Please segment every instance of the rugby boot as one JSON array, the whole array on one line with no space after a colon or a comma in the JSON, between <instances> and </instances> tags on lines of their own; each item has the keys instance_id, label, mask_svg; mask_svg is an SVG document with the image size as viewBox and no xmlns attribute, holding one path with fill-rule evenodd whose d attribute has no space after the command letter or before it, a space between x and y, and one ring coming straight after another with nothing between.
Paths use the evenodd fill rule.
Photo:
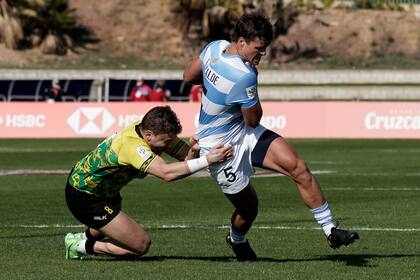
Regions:
<instances>
[{"instance_id":1,"label":"rugby boot","mask_svg":"<svg viewBox=\"0 0 420 280\"><path fill-rule=\"evenodd\" d=\"M251 247L248 241L241 243L236 243L232 242L229 234L228 234L225 239L227 245L232 249L235 254L238 261L256 261L257 257L254 251Z\"/></svg>"},{"instance_id":2,"label":"rugby boot","mask_svg":"<svg viewBox=\"0 0 420 280\"><path fill-rule=\"evenodd\" d=\"M84 232L78 232L80 233L75 233L73 234L75 238L80 239L87 239L87 238Z\"/></svg>"},{"instance_id":3,"label":"rugby boot","mask_svg":"<svg viewBox=\"0 0 420 280\"><path fill-rule=\"evenodd\" d=\"M343 245L348 246L356 240L360 238L357 232L353 231L339 229L335 227L331 229L331 233L327 238L329 246L334 249L336 249Z\"/></svg>"},{"instance_id":4,"label":"rugby boot","mask_svg":"<svg viewBox=\"0 0 420 280\"><path fill-rule=\"evenodd\" d=\"M80 234L75 234L69 233L65 236L64 243L65 241L66 253L66 259L82 259L84 255L84 254L77 251L77 248L78 244L84 240Z\"/></svg>"}]
</instances>

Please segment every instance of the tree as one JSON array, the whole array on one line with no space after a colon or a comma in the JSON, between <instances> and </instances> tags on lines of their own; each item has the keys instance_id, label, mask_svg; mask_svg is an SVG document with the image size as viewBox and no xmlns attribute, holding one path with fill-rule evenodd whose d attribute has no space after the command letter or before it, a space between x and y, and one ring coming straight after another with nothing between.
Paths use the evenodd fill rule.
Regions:
<instances>
[{"instance_id":1,"label":"tree","mask_svg":"<svg viewBox=\"0 0 420 280\"><path fill-rule=\"evenodd\" d=\"M16 49L19 45L24 36L22 26L20 21L17 16L17 10L12 7L9 2L11 1L4 0L0 0L0 33L1 39L4 43L7 48ZM21 2L19 0L15 2Z\"/></svg>"},{"instance_id":2,"label":"tree","mask_svg":"<svg viewBox=\"0 0 420 280\"><path fill-rule=\"evenodd\" d=\"M69 8L68 0L0 0L0 36L6 47L14 49L24 46L31 47L39 47L43 53L52 54L66 54L68 49L73 48L74 42L73 38L78 28L73 14L74 10Z\"/></svg>"},{"instance_id":3,"label":"tree","mask_svg":"<svg viewBox=\"0 0 420 280\"><path fill-rule=\"evenodd\" d=\"M30 43L35 46L39 44L41 51L48 54L66 54L68 49L71 49L74 45L72 36L76 27L76 22L73 15L74 9L69 9L68 0L27 0L25 6L21 11L21 17L24 24L24 28L25 32L28 36Z\"/></svg>"},{"instance_id":4,"label":"tree","mask_svg":"<svg viewBox=\"0 0 420 280\"><path fill-rule=\"evenodd\" d=\"M277 8L283 0L233 0L229 1L225 0L178 0L176 10L181 27L185 37L189 39L195 39L195 41L221 39L229 39L235 23L240 16L245 13L259 13L271 17Z\"/></svg>"}]
</instances>

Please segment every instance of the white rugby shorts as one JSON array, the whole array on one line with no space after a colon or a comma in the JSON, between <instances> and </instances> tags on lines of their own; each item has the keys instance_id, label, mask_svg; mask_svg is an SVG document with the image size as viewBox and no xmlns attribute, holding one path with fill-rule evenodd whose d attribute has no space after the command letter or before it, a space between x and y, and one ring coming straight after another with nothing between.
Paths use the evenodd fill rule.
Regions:
<instances>
[{"instance_id":1,"label":"white rugby shorts","mask_svg":"<svg viewBox=\"0 0 420 280\"><path fill-rule=\"evenodd\" d=\"M257 143L259 138L266 130L266 128L260 125L254 128L245 125L245 132L234 139L231 143L233 146L233 156L231 159L219 164L213 164L209 166L209 171L211 175L216 181L224 193L229 194L236 194L245 188L249 183L250 177L254 174L255 170L252 165L251 154L253 149Z\"/></svg>"}]
</instances>

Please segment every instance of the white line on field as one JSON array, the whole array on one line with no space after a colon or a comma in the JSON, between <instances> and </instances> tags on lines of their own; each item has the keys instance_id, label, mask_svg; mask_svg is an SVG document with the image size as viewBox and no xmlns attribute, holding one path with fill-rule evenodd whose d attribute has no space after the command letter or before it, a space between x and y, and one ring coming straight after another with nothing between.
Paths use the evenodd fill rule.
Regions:
<instances>
[{"instance_id":1,"label":"white line on field","mask_svg":"<svg viewBox=\"0 0 420 280\"><path fill-rule=\"evenodd\" d=\"M414 187L403 187L399 188L393 187L385 188L387 187L322 187L322 190L335 191L420 191L420 188Z\"/></svg>"},{"instance_id":2,"label":"white line on field","mask_svg":"<svg viewBox=\"0 0 420 280\"><path fill-rule=\"evenodd\" d=\"M21 175L67 175L69 171L69 170L59 170L50 169L52 170L44 169L16 169L8 170L0 169L0 176ZM257 171L254 176L263 177L268 177L283 176L282 174L270 172L271 171ZM317 170L312 172L312 173L317 174L326 174L335 173L335 171L327 170ZM205 177L209 176L208 172L206 171L202 171L194 174L191 176L200 177Z\"/></svg>"},{"instance_id":3,"label":"white line on field","mask_svg":"<svg viewBox=\"0 0 420 280\"><path fill-rule=\"evenodd\" d=\"M0 153L30 153L47 152L45 153L53 152L57 153L58 152L85 152L89 150L87 149L73 148L54 149L48 148L16 148L0 147Z\"/></svg>"},{"instance_id":4,"label":"white line on field","mask_svg":"<svg viewBox=\"0 0 420 280\"><path fill-rule=\"evenodd\" d=\"M398 154L405 153L420 153L420 149L409 148L407 149L402 148L400 149L387 149L383 148L385 149L351 149L351 152L354 153L358 152L359 153L365 153L363 154L372 153L376 154L381 153L400 153ZM345 153L345 150L334 150L334 151L342 153Z\"/></svg>"},{"instance_id":5,"label":"white line on field","mask_svg":"<svg viewBox=\"0 0 420 280\"><path fill-rule=\"evenodd\" d=\"M56 170L36 169L21 169L5 170L1 170L0 168L0 176L17 175L63 175L68 174L69 170Z\"/></svg>"},{"instance_id":6,"label":"white line on field","mask_svg":"<svg viewBox=\"0 0 420 280\"><path fill-rule=\"evenodd\" d=\"M330 161L319 161L313 160L315 161L309 161L310 164L323 164L330 165L345 164L349 164L344 162Z\"/></svg>"},{"instance_id":7,"label":"white line on field","mask_svg":"<svg viewBox=\"0 0 420 280\"><path fill-rule=\"evenodd\" d=\"M406 173L384 172L368 172L364 173L354 172L339 172L332 170L313 170L312 173L316 175L326 175L333 174L341 176L382 176L391 177L412 176L416 177L420 176L420 172L414 173ZM70 170L54 169L0 169L0 176L25 175L67 175ZM270 171L258 170L254 176L259 177L270 177L285 176L279 173L275 173ZM209 175L207 171L201 171L191 175L194 177L208 177Z\"/></svg>"},{"instance_id":8,"label":"white line on field","mask_svg":"<svg viewBox=\"0 0 420 280\"><path fill-rule=\"evenodd\" d=\"M78 147L70 148L62 148L64 147L50 148L43 147L35 148L28 148L8 147L0 147L0 153L9 153L22 152L26 153L49 152L84 152L90 149L76 148ZM411 148L405 149L389 149L383 148L385 149L353 149L350 151L354 153L356 152L367 153L371 152L376 154L379 153L420 153L420 149ZM339 152L344 152L344 150L333 150Z\"/></svg>"},{"instance_id":9,"label":"white line on field","mask_svg":"<svg viewBox=\"0 0 420 280\"><path fill-rule=\"evenodd\" d=\"M216 226L208 225L199 225L177 224L169 224L167 225L163 225L149 226L144 226L145 229L196 229L226 229L230 227L227 225ZM0 228L83 228L86 226L80 225L75 225L53 224L49 225L47 224L31 225L19 224L14 225L0 225ZM348 229L352 230L365 231L390 232L420 232L420 228L392 228L384 227L386 228L374 227L354 227ZM260 226L256 225L252 227L253 229L268 230L295 230L299 231L304 230L322 230L318 227L302 227L280 226Z\"/></svg>"}]
</instances>

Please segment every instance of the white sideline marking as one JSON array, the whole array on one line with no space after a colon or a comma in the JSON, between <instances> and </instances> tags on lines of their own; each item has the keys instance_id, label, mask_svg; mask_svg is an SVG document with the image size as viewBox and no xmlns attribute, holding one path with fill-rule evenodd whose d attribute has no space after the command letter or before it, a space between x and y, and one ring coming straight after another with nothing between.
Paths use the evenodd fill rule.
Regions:
<instances>
[{"instance_id":1,"label":"white sideline marking","mask_svg":"<svg viewBox=\"0 0 420 280\"><path fill-rule=\"evenodd\" d=\"M27 153L46 152L80 152L89 151L89 149L73 148L37 148L25 148L5 147L0 147L0 153L8 153L23 152ZM420 149L411 148L409 149L389 149L383 148L385 149L377 149L373 150L373 149L368 150L362 149L354 149L350 150L354 153L355 152L360 152L365 153L369 152L380 153L420 153ZM339 152L341 150L335 150Z\"/></svg>"},{"instance_id":2,"label":"white sideline marking","mask_svg":"<svg viewBox=\"0 0 420 280\"><path fill-rule=\"evenodd\" d=\"M53 170L29 169L14 169L12 170L0 170L0 176L17 175L64 175L69 173L69 170Z\"/></svg>"},{"instance_id":3,"label":"white sideline marking","mask_svg":"<svg viewBox=\"0 0 420 280\"><path fill-rule=\"evenodd\" d=\"M348 163L333 161L319 161L313 160L315 161L310 161L307 163L312 164L320 164L333 165L342 164L346 164Z\"/></svg>"},{"instance_id":4,"label":"white sideline marking","mask_svg":"<svg viewBox=\"0 0 420 280\"><path fill-rule=\"evenodd\" d=\"M0 169L0 176L21 175L67 175L70 170L50 169ZM416 177L420 176L419 172L415 173L411 173L379 172L368 172L364 173L350 172L339 172L332 170L313 170L312 173L316 175L321 175L336 174L346 176L352 175L353 176L388 176L386 177L395 176L395 177L402 176L412 176ZM253 175L256 177L270 177L285 176L282 174L263 170L259 170ZM200 171L192 175L194 177L205 177L209 176L208 171Z\"/></svg>"},{"instance_id":5,"label":"white sideline marking","mask_svg":"<svg viewBox=\"0 0 420 280\"><path fill-rule=\"evenodd\" d=\"M0 153L26 153L45 152L83 152L88 151L88 149L72 148L57 149L43 148L36 148L38 149L30 148L16 148L0 147Z\"/></svg>"},{"instance_id":6,"label":"white sideline marking","mask_svg":"<svg viewBox=\"0 0 420 280\"><path fill-rule=\"evenodd\" d=\"M322 187L322 190L337 191L420 191L420 188L414 187L404 187L400 188L392 187L388 188L384 187L365 187L361 188L349 187Z\"/></svg>"},{"instance_id":7,"label":"white sideline marking","mask_svg":"<svg viewBox=\"0 0 420 280\"><path fill-rule=\"evenodd\" d=\"M146 229L209 229L226 229L231 226L225 225L220 226L200 225L174 224L172 225L143 226ZM16 225L0 225L0 228L86 228L82 225L69 225L55 224L47 225L49 224L32 225L18 224ZM353 227L348 230L368 231L389 232L420 232L420 228L386 228L372 227L374 228L366 227ZM252 227L253 229L270 230L322 230L318 227L301 227L279 226L259 226L257 225Z\"/></svg>"},{"instance_id":8,"label":"white sideline marking","mask_svg":"<svg viewBox=\"0 0 420 280\"><path fill-rule=\"evenodd\" d=\"M404 149L400 150L396 149L379 149L375 150L375 154L376 152L378 153L403 153L401 152L410 153L419 153L420 151L420 149ZM361 150L358 152L365 152L367 151ZM358 151L357 149L356 151Z\"/></svg>"},{"instance_id":9,"label":"white sideline marking","mask_svg":"<svg viewBox=\"0 0 420 280\"><path fill-rule=\"evenodd\" d=\"M0 169L0 176L21 175L67 175L69 171L70 170L59 170L37 169L16 169L8 170ZM261 177L267 177L284 176L284 175L267 171L257 171L254 176ZM205 177L209 176L208 172L206 171L201 171L192 175L192 176L197 177ZM335 173L335 171L327 170L317 170L319 171L314 171L311 173L316 174L326 174Z\"/></svg>"},{"instance_id":10,"label":"white sideline marking","mask_svg":"<svg viewBox=\"0 0 420 280\"><path fill-rule=\"evenodd\" d=\"M277 173L269 171L256 171L254 175L252 176L259 177L271 177L286 176L280 173ZM317 174L315 175L324 174L331 174L336 173L336 171L328 170L314 170L310 172L313 174ZM207 172L206 173L207 175Z\"/></svg>"},{"instance_id":11,"label":"white sideline marking","mask_svg":"<svg viewBox=\"0 0 420 280\"><path fill-rule=\"evenodd\" d=\"M211 229L213 228L222 229L230 228L230 226L201 226L181 225L164 225L157 227L150 227L150 229L192 229L196 228ZM420 231L420 228L410 228L406 229L396 228L379 228L357 227L355 228L349 228L349 230L370 231L378 231L391 232L389 231L398 232L415 232ZM321 230L321 227L300 227L280 226L252 226L253 229L272 230Z\"/></svg>"}]
</instances>

